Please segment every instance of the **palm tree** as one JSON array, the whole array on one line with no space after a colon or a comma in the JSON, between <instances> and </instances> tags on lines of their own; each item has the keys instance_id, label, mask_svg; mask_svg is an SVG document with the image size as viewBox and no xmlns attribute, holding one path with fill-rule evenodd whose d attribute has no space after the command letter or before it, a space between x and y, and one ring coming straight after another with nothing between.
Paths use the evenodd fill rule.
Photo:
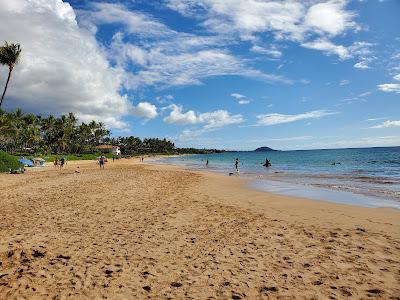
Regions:
<instances>
[{"instance_id":1,"label":"palm tree","mask_svg":"<svg viewBox=\"0 0 400 300\"><path fill-rule=\"evenodd\" d=\"M6 83L0 102L0 108L1 106L8 86L12 71L15 66L18 62L21 51L21 48L19 44L15 44L13 43L9 44L5 41L5 45L0 48L0 63L4 65L7 65L9 69L8 77Z\"/></svg>"}]
</instances>

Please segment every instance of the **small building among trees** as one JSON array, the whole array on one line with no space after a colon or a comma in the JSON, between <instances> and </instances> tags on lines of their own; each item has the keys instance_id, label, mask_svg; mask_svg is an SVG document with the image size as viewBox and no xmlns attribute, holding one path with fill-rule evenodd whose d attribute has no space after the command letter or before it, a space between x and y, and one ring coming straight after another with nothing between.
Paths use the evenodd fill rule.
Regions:
<instances>
[{"instance_id":1,"label":"small building among trees","mask_svg":"<svg viewBox=\"0 0 400 300\"><path fill-rule=\"evenodd\" d=\"M121 153L120 148L119 146L107 145L100 145L96 147L96 148L103 153L110 153L114 155L120 155Z\"/></svg>"}]
</instances>

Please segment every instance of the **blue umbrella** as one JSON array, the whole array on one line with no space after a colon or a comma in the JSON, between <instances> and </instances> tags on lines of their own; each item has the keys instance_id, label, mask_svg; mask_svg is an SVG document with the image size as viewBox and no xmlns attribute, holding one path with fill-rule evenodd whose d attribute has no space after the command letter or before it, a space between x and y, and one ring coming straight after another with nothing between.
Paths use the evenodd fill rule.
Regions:
<instances>
[{"instance_id":1,"label":"blue umbrella","mask_svg":"<svg viewBox=\"0 0 400 300\"><path fill-rule=\"evenodd\" d=\"M23 159L18 159L18 161L25 165L29 166L30 167L34 166L33 165L32 161L31 160L22 158Z\"/></svg>"}]
</instances>

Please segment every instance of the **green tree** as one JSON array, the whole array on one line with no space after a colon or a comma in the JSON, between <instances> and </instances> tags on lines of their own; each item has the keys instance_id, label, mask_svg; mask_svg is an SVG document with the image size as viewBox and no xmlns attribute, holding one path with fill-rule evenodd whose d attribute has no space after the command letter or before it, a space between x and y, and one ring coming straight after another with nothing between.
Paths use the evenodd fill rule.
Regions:
<instances>
[{"instance_id":1,"label":"green tree","mask_svg":"<svg viewBox=\"0 0 400 300\"><path fill-rule=\"evenodd\" d=\"M0 108L2 105L3 101L9 82L11 75L12 72L15 66L18 62L21 51L21 48L19 44L13 44L15 43L8 44L6 41L4 46L0 47L0 63L4 65L7 65L9 70L8 77L6 83L0 102Z\"/></svg>"}]
</instances>

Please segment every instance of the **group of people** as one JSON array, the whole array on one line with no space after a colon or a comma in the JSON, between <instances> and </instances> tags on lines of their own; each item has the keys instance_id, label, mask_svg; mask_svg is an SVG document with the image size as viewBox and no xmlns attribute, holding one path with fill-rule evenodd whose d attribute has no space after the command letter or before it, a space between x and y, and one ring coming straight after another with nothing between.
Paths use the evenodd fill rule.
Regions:
<instances>
[{"instance_id":1,"label":"group of people","mask_svg":"<svg viewBox=\"0 0 400 300\"><path fill-rule=\"evenodd\" d=\"M56 158L54 162L54 167L60 167L58 168L62 169L66 163L66 159L63 157L59 158L61 159ZM107 158L104 156L100 156L97 160L101 169L104 169L105 163L107 162Z\"/></svg>"},{"instance_id":2,"label":"group of people","mask_svg":"<svg viewBox=\"0 0 400 300\"><path fill-rule=\"evenodd\" d=\"M262 163L262 166L267 168L272 166L271 161L266 158L264 163ZM239 162L240 162L238 158L236 158L234 166L235 166L236 172L239 172Z\"/></svg>"},{"instance_id":3,"label":"group of people","mask_svg":"<svg viewBox=\"0 0 400 300\"><path fill-rule=\"evenodd\" d=\"M63 157L59 158L61 159L56 158L54 162L54 167L59 167L60 169L63 168L66 162L65 158Z\"/></svg>"},{"instance_id":4,"label":"group of people","mask_svg":"<svg viewBox=\"0 0 400 300\"><path fill-rule=\"evenodd\" d=\"M262 167L263 166L267 168L272 166L271 161L266 158L264 163L262 163ZM239 172L239 164L240 162L238 158L236 158L234 165L234 166L236 170L236 172ZM207 158L205 166L208 167L209 165L209 161Z\"/></svg>"}]
</instances>

